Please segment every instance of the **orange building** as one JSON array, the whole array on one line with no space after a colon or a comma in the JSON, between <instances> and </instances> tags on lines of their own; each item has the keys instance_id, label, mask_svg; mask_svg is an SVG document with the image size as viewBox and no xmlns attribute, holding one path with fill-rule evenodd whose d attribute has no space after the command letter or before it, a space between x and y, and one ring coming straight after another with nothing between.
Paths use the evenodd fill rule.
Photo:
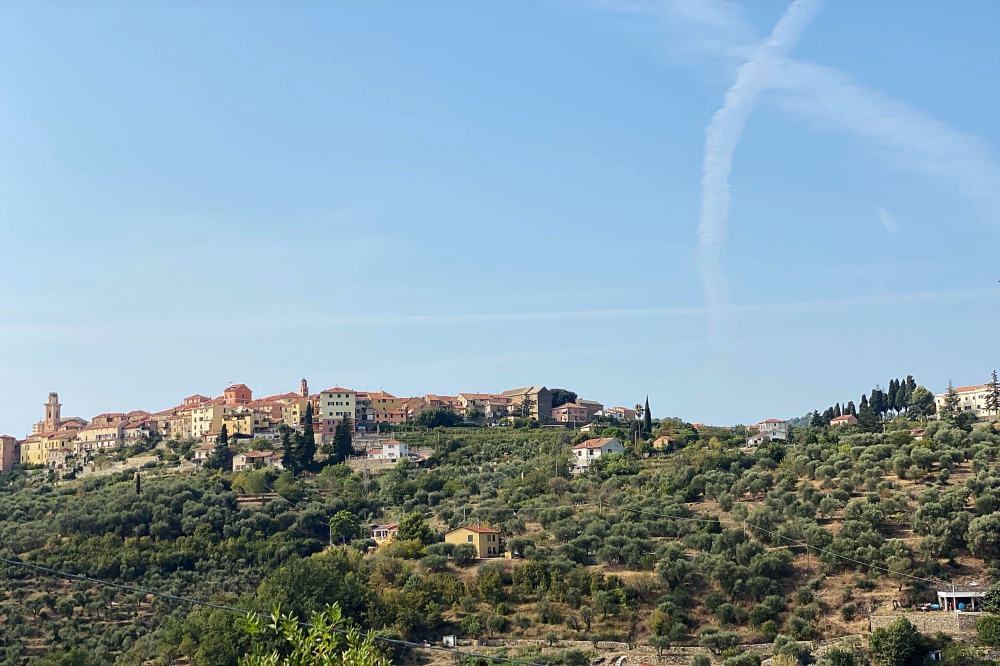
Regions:
<instances>
[{"instance_id":1,"label":"orange building","mask_svg":"<svg viewBox=\"0 0 1000 666\"><path fill-rule=\"evenodd\" d=\"M224 392L224 404L229 405L243 405L252 402L252 390L244 384L235 384L226 388Z\"/></svg>"}]
</instances>

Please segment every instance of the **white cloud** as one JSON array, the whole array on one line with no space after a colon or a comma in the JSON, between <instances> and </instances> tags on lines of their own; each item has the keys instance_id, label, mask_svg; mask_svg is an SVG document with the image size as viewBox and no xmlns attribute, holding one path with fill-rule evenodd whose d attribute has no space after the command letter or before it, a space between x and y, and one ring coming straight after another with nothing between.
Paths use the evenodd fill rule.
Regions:
<instances>
[{"instance_id":1,"label":"white cloud","mask_svg":"<svg viewBox=\"0 0 1000 666\"><path fill-rule=\"evenodd\" d=\"M983 222L1000 227L1000 168L983 140L961 132L943 122L931 119L908 105L885 94L859 85L848 75L832 67L797 61L788 56L818 3L797 0L790 5L767 41L758 40L736 4L719 0L602 0L597 6L625 15L654 16L661 20L661 45L650 46L682 66L736 66L736 82L727 90L725 102L707 127L702 206L698 229L701 273L708 307L722 313L728 301L727 282L720 258L730 203L728 179L734 150L757 98L822 129L842 132L862 138L877 155L895 168L919 173L938 185L971 201Z\"/></svg>"},{"instance_id":2,"label":"white cloud","mask_svg":"<svg viewBox=\"0 0 1000 666\"><path fill-rule=\"evenodd\" d=\"M888 233L894 233L898 230L898 225L894 217L884 208L880 208L877 213L878 218Z\"/></svg>"},{"instance_id":3,"label":"white cloud","mask_svg":"<svg viewBox=\"0 0 1000 666\"><path fill-rule=\"evenodd\" d=\"M712 322L712 334L717 336L722 309L729 302L727 281L720 260L720 251L725 238L731 199L728 178L732 168L733 154L758 96L768 85L770 79L796 44L809 21L821 5L819 0L794 0L778 22L769 38L757 48L749 61L739 67L736 81L726 93L724 104L713 116L706 130L702 185L702 203L698 227L700 267L708 309L717 313Z\"/></svg>"}]
</instances>

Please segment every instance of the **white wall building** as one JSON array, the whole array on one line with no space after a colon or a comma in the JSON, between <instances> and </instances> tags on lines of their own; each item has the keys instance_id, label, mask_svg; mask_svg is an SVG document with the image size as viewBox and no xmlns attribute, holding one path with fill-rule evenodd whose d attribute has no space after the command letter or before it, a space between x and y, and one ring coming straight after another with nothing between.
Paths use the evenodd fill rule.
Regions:
<instances>
[{"instance_id":1,"label":"white wall building","mask_svg":"<svg viewBox=\"0 0 1000 666\"><path fill-rule=\"evenodd\" d=\"M398 460L409 457L408 444L395 440L388 440L382 444L380 448L372 449L368 456L369 459L389 460Z\"/></svg>"},{"instance_id":2,"label":"white wall building","mask_svg":"<svg viewBox=\"0 0 1000 666\"><path fill-rule=\"evenodd\" d=\"M987 409L987 397L992 387L989 383L984 385L959 387L955 389L959 399L959 410L965 412L971 412L978 418L996 415L996 412ZM939 415L945 407L947 393L935 395L935 403Z\"/></svg>"},{"instance_id":3,"label":"white wall building","mask_svg":"<svg viewBox=\"0 0 1000 666\"><path fill-rule=\"evenodd\" d=\"M590 463L599 458L604 454L615 453L623 453L624 449L623 445L613 438L600 438L598 439L591 439L580 443L573 448L573 454L576 462L573 473L580 473L586 470Z\"/></svg>"}]
</instances>

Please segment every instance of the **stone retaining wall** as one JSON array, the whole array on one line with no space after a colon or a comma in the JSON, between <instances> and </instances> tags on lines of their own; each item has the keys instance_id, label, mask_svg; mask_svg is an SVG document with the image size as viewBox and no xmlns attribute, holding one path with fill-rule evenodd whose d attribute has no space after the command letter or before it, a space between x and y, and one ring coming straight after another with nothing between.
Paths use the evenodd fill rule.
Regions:
<instances>
[{"instance_id":1,"label":"stone retaining wall","mask_svg":"<svg viewBox=\"0 0 1000 666\"><path fill-rule=\"evenodd\" d=\"M958 637L970 636L974 638L978 637L975 626L980 613L964 612L955 613L951 612L928 612L924 613L904 613L891 615L875 616L870 617L870 630L888 626L901 617L907 618L922 634L933 634L939 631Z\"/></svg>"}]
</instances>

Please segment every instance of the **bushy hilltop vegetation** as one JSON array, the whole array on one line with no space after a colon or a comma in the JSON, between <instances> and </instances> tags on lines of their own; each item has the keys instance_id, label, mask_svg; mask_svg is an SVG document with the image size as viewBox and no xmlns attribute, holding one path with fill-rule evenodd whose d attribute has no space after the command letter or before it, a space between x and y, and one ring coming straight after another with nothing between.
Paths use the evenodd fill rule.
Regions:
<instances>
[{"instance_id":1,"label":"bushy hilltop vegetation","mask_svg":"<svg viewBox=\"0 0 1000 666\"><path fill-rule=\"evenodd\" d=\"M746 450L743 429L699 428L678 420L657 421L641 433L611 425L593 436L614 436L627 445L626 454L601 457L584 476L572 476L571 446L585 436L567 430L443 428L399 434L413 446L433 446L434 456L420 467L407 461L368 479L339 464L299 478L263 470L245 473L205 472L182 476L154 470L138 486L130 473L58 483L21 472L3 476L0 497L0 557L163 592L268 612L276 605L304 617L333 601L361 626L405 639L438 641L442 634L643 642L655 646L700 644L721 652L741 643L814 639L860 632L868 613L932 599L934 585L920 580L1000 580L1000 436L988 426L932 420L919 442L909 435L914 423L898 415L878 433L819 424L792 428L789 440ZM0 663L14 665L34 660L70 664L194 663L203 666L232 665L250 644L235 615L0 564ZM473 561L467 549L441 542L445 530L475 521L500 528L513 559ZM362 526L400 519L398 540L377 549L363 535ZM264 487L283 496L257 505L249 500ZM672 451L656 451L649 443L668 435Z\"/></svg>"}]
</instances>

